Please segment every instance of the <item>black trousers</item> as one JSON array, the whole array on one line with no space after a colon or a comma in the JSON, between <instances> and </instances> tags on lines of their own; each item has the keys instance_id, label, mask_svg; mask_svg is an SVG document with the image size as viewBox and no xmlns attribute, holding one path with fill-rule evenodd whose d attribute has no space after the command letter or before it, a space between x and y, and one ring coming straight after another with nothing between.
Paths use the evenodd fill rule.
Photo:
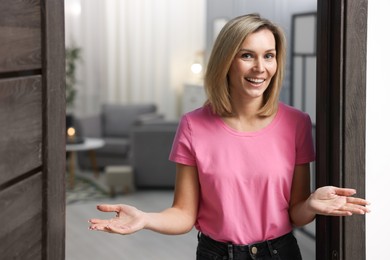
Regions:
<instances>
[{"instance_id":1,"label":"black trousers","mask_svg":"<svg viewBox=\"0 0 390 260\"><path fill-rule=\"evenodd\" d=\"M277 259L282 260L302 260L302 258L297 241L292 232L275 239L248 245L236 245L229 243L225 243L213 240L213 239L200 233L198 235L197 260L266 260L270 259L275 260Z\"/></svg>"}]
</instances>

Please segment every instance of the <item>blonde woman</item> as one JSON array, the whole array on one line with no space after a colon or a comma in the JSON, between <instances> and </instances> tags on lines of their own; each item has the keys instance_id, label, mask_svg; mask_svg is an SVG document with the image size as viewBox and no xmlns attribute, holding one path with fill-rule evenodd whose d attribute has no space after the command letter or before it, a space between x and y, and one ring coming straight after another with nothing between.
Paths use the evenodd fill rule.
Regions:
<instances>
[{"instance_id":1,"label":"blonde woman","mask_svg":"<svg viewBox=\"0 0 390 260\"><path fill-rule=\"evenodd\" d=\"M184 234L195 226L199 233L198 238L197 259L301 259L300 251L292 231L293 227L307 224L313 220L317 214L336 216L349 216L353 214L364 214L368 212L367 200L352 197L356 190L329 186L319 188L312 193L310 189L310 162L316 160L311 133L312 126L309 115L279 101L279 95L282 84L286 51L284 34L278 26L256 14L250 14L235 18L226 24L217 38L210 56L204 82L208 99L204 106L184 115L181 119L172 148L170 159L178 164L173 206L159 213L147 213L127 205L99 205L98 209L105 212L117 212L117 217L108 220L90 219L90 229L129 235L143 228L166 234Z\"/></svg>"}]
</instances>

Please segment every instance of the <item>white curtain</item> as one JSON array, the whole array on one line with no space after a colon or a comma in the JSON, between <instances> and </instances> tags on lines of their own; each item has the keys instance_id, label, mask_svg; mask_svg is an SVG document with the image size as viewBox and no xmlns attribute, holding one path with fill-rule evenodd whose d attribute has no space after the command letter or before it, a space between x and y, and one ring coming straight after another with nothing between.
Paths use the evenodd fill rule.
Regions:
<instances>
[{"instance_id":1,"label":"white curtain","mask_svg":"<svg viewBox=\"0 0 390 260\"><path fill-rule=\"evenodd\" d=\"M159 112L163 114L169 119L177 119L181 113L181 98L183 86L191 77L190 67L196 55L205 49L205 23L206 17L205 0L65 0L65 24L66 46L75 45L82 48L82 60L77 71L78 80L76 101L74 113L80 117L98 113L102 104L107 103L127 104L132 103L154 103L158 106Z\"/></svg>"}]
</instances>

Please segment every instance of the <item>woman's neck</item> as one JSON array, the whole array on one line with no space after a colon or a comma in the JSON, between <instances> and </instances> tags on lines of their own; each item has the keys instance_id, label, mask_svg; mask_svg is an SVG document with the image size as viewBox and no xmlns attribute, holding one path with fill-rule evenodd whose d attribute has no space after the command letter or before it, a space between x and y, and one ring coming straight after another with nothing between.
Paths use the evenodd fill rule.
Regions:
<instances>
[{"instance_id":1,"label":"woman's neck","mask_svg":"<svg viewBox=\"0 0 390 260\"><path fill-rule=\"evenodd\" d=\"M248 132L257 131L269 125L272 121L276 114L269 116L259 116L258 111L260 107L260 102L250 102L244 103L233 103L233 112L234 110L233 116L227 117L223 117L224 122L232 128L238 131L244 132Z\"/></svg>"}]
</instances>

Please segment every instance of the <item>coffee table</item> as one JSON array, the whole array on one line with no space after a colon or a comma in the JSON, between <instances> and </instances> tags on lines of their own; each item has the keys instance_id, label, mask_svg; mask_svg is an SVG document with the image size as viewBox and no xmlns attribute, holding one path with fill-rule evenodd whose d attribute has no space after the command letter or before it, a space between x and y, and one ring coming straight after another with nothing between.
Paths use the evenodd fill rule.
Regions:
<instances>
[{"instance_id":1,"label":"coffee table","mask_svg":"<svg viewBox=\"0 0 390 260\"><path fill-rule=\"evenodd\" d=\"M84 138L84 142L82 143L78 143L72 144L70 143L66 144L66 151L71 153L70 154L69 163L68 165L69 169L69 180L70 188L73 188L74 186L75 170L77 158L77 152L80 151L88 151L89 157L90 157L91 165L93 169L95 178L99 178L99 172L96 161L96 157L95 150L100 148L104 146L105 144L104 140L100 138Z\"/></svg>"}]
</instances>

